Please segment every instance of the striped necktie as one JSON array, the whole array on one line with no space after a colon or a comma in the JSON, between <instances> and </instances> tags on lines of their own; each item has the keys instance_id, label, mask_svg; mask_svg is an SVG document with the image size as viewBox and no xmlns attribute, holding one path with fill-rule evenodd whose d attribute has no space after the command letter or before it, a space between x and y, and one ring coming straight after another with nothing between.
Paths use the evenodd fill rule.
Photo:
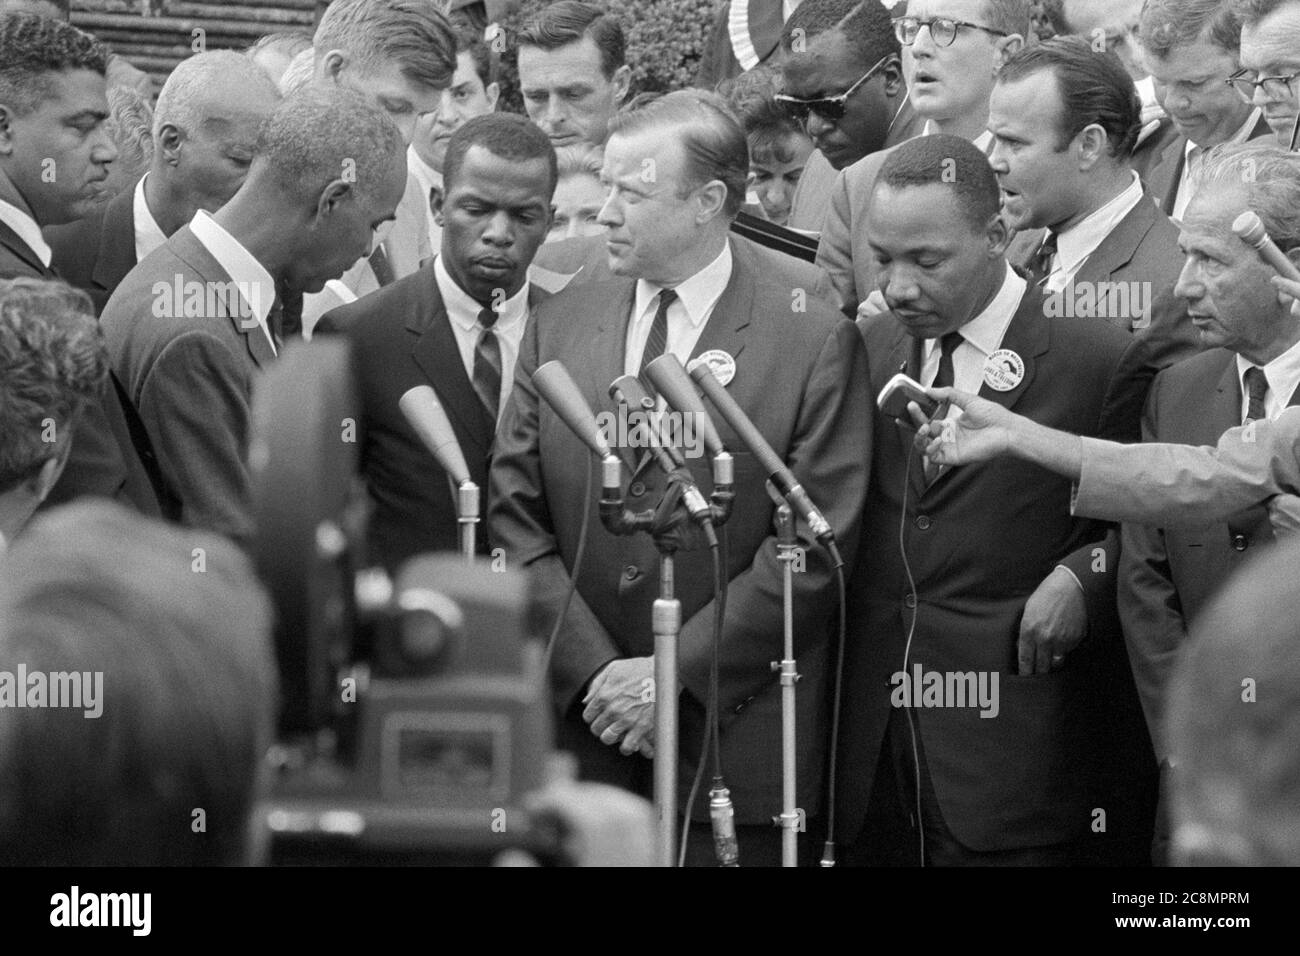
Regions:
<instances>
[{"instance_id":1,"label":"striped necktie","mask_svg":"<svg viewBox=\"0 0 1300 956\"><path fill-rule=\"evenodd\" d=\"M499 413L502 379L502 361L499 341L493 327L499 317L491 307L486 307L479 313L478 320L483 327L476 344L473 368L472 384L491 421L496 422Z\"/></svg>"}]
</instances>

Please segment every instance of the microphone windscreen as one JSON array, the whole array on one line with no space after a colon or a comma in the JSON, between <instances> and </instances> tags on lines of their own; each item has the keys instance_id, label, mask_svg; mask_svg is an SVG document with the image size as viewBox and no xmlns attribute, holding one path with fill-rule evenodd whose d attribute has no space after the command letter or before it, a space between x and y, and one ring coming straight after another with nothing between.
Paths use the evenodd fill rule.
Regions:
<instances>
[{"instance_id":1,"label":"microphone windscreen","mask_svg":"<svg viewBox=\"0 0 1300 956\"><path fill-rule=\"evenodd\" d=\"M717 378L707 362L697 358L689 367L690 376L696 381L719 413L759 462L763 469L770 477L789 476L789 472L759 431Z\"/></svg>"},{"instance_id":2,"label":"microphone windscreen","mask_svg":"<svg viewBox=\"0 0 1300 956\"><path fill-rule=\"evenodd\" d=\"M1233 232L1244 241L1253 246L1259 246L1267 237L1266 231L1261 219L1255 212L1248 210L1237 216L1232 225Z\"/></svg>"},{"instance_id":3,"label":"microphone windscreen","mask_svg":"<svg viewBox=\"0 0 1300 956\"><path fill-rule=\"evenodd\" d=\"M532 376L532 381L538 392L555 411L575 435L598 456L603 459L611 454L609 446L600 430L590 407L576 384L562 363L553 359L539 367Z\"/></svg>"},{"instance_id":4,"label":"microphone windscreen","mask_svg":"<svg viewBox=\"0 0 1300 956\"><path fill-rule=\"evenodd\" d=\"M645 373L655 388L675 411L695 419L696 425L710 454L715 456L725 450L720 437L698 394L696 388L685 369L675 355L666 353L647 364Z\"/></svg>"},{"instance_id":5,"label":"microphone windscreen","mask_svg":"<svg viewBox=\"0 0 1300 956\"><path fill-rule=\"evenodd\" d=\"M413 387L406 391L399 400L399 408L421 441L457 485L470 480L470 473L451 424L433 388L427 384Z\"/></svg>"}]
</instances>

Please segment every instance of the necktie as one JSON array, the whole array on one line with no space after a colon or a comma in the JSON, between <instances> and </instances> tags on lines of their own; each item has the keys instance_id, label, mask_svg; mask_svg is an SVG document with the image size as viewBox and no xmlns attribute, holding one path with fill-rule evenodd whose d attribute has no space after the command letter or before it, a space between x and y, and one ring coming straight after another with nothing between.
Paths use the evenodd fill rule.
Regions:
<instances>
[{"instance_id":1,"label":"necktie","mask_svg":"<svg viewBox=\"0 0 1300 956\"><path fill-rule=\"evenodd\" d=\"M1057 252L1057 235L1049 230L1045 235L1042 245L1028 263L1029 281L1039 286L1043 286L1052 272L1052 262Z\"/></svg>"},{"instance_id":2,"label":"necktie","mask_svg":"<svg viewBox=\"0 0 1300 956\"><path fill-rule=\"evenodd\" d=\"M1263 369L1253 365L1245 371L1244 378L1248 399L1248 407L1245 422L1261 420L1266 417L1265 398L1268 388L1267 379Z\"/></svg>"},{"instance_id":3,"label":"necktie","mask_svg":"<svg viewBox=\"0 0 1300 956\"><path fill-rule=\"evenodd\" d=\"M502 362L499 342L493 327L497 319L497 314L491 307L486 307L479 313L478 321L484 328L477 341L474 359L472 384L490 419L495 423L499 411L502 379Z\"/></svg>"},{"instance_id":4,"label":"necktie","mask_svg":"<svg viewBox=\"0 0 1300 956\"><path fill-rule=\"evenodd\" d=\"M645 373L645 369L649 362L663 355L667 346L667 314L670 306L679 297L673 289L662 289L658 297L659 301L649 334L644 346L638 374L648 394L658 395Z\"/></svg>"},{"instance_id":5,"label":"necktie","mask_svg":"<svg viewBox=\"0 0 1300 956\"><path fill-rule=\"evenodd\" d=\"M393 269L381 242L375 248L370 256L369 261L379 286L383 287L393 282L395 278Z\"/></svg>"},{"instance_id":6,"label":"necktie","mask_svg":"<svg viewBox=\"0 0 1300 956\"><path fill-rule=\"evenodd\" d=\"M940 341L941 353L938 371L932 384L933 388L951 387L954 383L954 372L952 356L955 349L965 340L959 331L953 331L943 336ZM927 484L934 481L938 477L940 466L934 464L927 459L925 463L925 473Z\"/></svg>"}]
</instances>

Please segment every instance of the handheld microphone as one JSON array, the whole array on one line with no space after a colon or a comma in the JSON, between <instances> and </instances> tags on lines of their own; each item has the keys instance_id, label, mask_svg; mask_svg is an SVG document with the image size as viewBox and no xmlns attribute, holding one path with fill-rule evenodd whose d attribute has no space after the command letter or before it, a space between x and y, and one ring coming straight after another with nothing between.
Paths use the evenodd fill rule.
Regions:
<instances>
[{"instance_id":1,"label":"handheld microphone","mask_svg":"<svg viewBox=\"0 0 1300 956\"><path fill-rule=\"evenodd\" d=\"M1260 218L1255 212L1248 210L1236 218L1232 225L1233 232L1246 243L1256 249L1262 258L1272 266L1283 277L1300 282L1300 271L1272 240L1268 235Z\"/></svg>"},{"instance_id":2,"label":"handheld microphone","mask_svg":"<svg viewBox=\"0 0 1300 956\"><path fill-rule=\"evenodd\" d=\"M690 376L695 380L723 418L755 456L781 494L800 515L816 538L827 550L835 567L843 567L843 561L838 551L833 530L825 518L812 502L793 474L784 464L745 413L718 380L707 363L697 358L689 367Z\"/></svg>"},{"instance_id":3,"label":"handheld microphone","mask_svg":"<svg viewBox=\"0 0 1300 956\"><path fill-rule=\"evenodd\" d=\"M399 409L422 443L448 475L454 486L454 495L460 532L460 547L468 560L472 560L475 553L474 525L478 523L480 515L480 488L472 481L465 459L445 410L431 385L423 384L408 389L399 399Z\"/></svg>"}]
</instances>

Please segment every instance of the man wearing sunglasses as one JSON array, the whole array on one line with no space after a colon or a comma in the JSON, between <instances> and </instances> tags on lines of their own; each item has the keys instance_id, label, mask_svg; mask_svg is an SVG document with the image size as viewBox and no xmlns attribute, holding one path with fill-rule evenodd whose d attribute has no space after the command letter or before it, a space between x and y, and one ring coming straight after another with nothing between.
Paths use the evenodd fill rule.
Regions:
<instances>
[{"instance_id":1,"label":"man wearing sunglasses","mask_svg":"<svg viewBox=\"0 0 1300 956\"><path fill-rule=\"evenodd\" d=\"M790 226L820 232L837 172L871 154L917 134L920 122L908 104L899 56L900 49L885 8L875 1L860 4L839 21L807 42L806 50L794 47L783 64L784 91L775 97L777 104L804 127L817 148L806 167L793 199Z\"/></svg>"},{"instance_id":2,"label":"man wearing sunglasses","mask_svg":"<svg viewBox=\"0 0 1300 956\"><path fill-rule=\"evenodd\" d=\"M903 46L909 103L925 122L923 134L944 133L965 138L987 153L991 147L991 137L986 128L990 95L998 67L1020 49L1031 28L1031 0L908 0L905 12L899 4L893 24L897 41ZM865 208L886 153L871 155L844 170L834 186L821 234L816 262L831 277L846 313L855 314L860 303L876 286L876 266L863 237Z\"/></svg>"},{"instance_id":3,"label":"man wearing sunglasses","mask_svg":"<svg viewBox=\"0 0 1300 956\"><path fill-rule=\"evenodd\" d=\"M1243 0L1241 7L1243 23L1241 38L1241 63L1243 70L1233 76L1234 86L1263 110L1264 116L1283 148L1294 149L1297 122L1300 117L1300 0Z\"/></svg>"}]
</instances>

